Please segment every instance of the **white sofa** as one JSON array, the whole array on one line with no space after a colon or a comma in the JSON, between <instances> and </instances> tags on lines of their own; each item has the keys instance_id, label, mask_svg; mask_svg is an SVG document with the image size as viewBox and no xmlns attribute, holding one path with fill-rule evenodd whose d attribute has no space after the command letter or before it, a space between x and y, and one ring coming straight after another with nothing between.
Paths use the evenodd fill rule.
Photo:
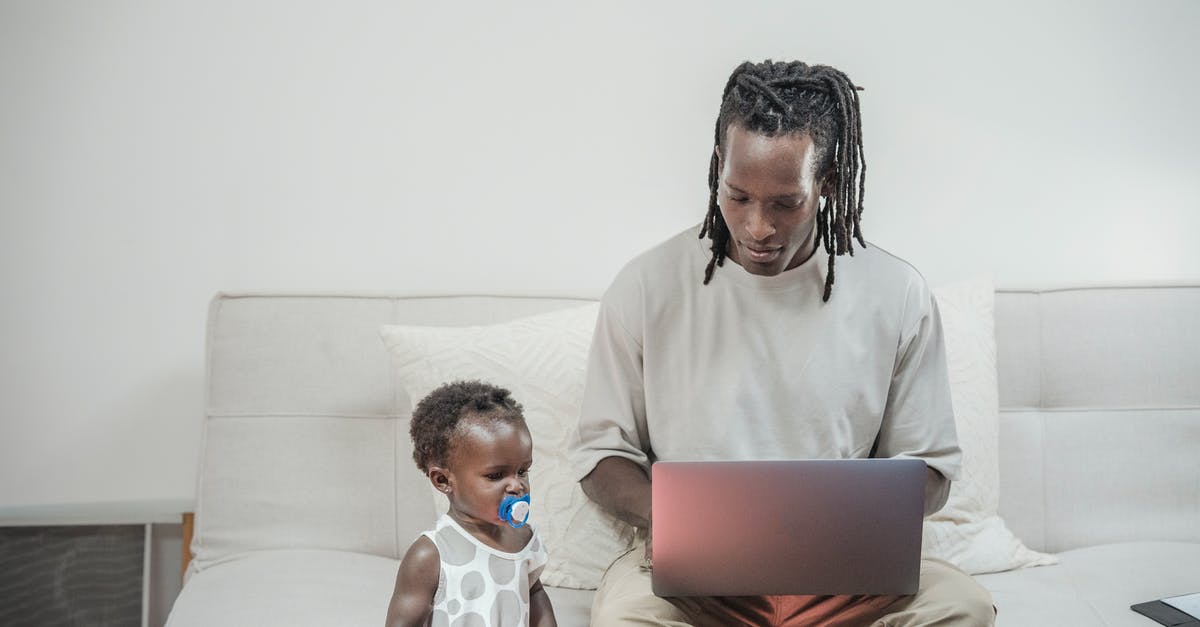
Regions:
<instances>
[{"instance_id":1,"label":"white sofa","mask_svg":"<svg viewBox=\"0 0 1200 627\"><path fill-rule=\"evenodd\" d=\"M392 362L377 333L382 324L462 325L491 323L587 302L579 299L341 295L220 294L211 303L208 337L208 395L191 562L186 583L170 615L169 627L212 625L382 625L400 556L416 535L435 520L434 499L411 461L407 425L410 401L396 382ZM1030 548L1056 553L1060 564L978 576L999 607L998 624L1005 627L1092 625L1147 627L1154 623L1128 609L1133 603L1200 590L1200 285L998 291L995 306L1000 398L1000 514ZM589 590L549 589L561 625L586 625L592 594Z\"/></svg>"}]
</instances>

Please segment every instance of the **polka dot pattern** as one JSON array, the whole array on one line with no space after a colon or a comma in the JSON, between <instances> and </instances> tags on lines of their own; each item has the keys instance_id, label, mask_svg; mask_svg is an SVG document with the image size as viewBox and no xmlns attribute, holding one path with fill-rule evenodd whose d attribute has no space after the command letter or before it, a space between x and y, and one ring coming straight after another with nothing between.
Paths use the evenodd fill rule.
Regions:
<instances>
[{"instance_id":1,"label":"polka dot pattern","mask_svg":"<svg viewBox=\"0 0 1200 627\"><path fill-rule=\"evenodd\" d=\"M503 590L497 595L492 607L491 614L491 625L518 625L522 615L522 605L516 593L512 590Z\"/></svg>"},{"instance_id":2,"label":"polka dot pattern","mask_svg":"<svg viewBox=\"0 0 1200 627\"><path fill-rule=\"evenodd\" d=\"M489 546L473 536L445 514L438 522L436 529L425 533L437 546L441 562L438 588L434 596L434 612L431 623L441 627L511 625L527 624L529 619L529 589L546 567L546 551L535 529L524 547L513 554Z\"/></svg>"},{"instance_id":3,"label":"polka dot pattern","mask_svg":"<svg viewBox=\"0 0 1200 627\"><path fill-rule=\"evenodd\" d=\"M503 585L512 581L516 574L516 562L510 559L506 559L500 556L494 554L489 557L488 561L489 571L494 581L498 584Z\"/></svg>"}]
</instances>

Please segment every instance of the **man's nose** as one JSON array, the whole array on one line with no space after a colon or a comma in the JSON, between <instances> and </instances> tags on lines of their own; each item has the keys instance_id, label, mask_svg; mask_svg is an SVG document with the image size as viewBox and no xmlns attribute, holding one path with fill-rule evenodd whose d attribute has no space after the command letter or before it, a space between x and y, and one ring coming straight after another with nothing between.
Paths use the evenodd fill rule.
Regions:
<instances>
[{"instance_id":1,"label":"man's nose","mask_svg":"<svg viewBox=\"0 0 1200 627\"><path fill-rule=\"evenodd\" d=\"M750 208L747 214L746 225L746 229L749 236L756 241L762 241L774 234L775 230L773 225L768 218L765 211L759 206L755 206Z\"/></svg>"}]
</instances>

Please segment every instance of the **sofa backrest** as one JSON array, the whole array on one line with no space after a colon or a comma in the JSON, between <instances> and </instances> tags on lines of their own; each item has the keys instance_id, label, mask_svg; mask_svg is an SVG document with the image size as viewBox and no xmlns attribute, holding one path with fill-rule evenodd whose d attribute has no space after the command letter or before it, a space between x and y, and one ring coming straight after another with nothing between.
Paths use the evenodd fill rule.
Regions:
<instances>
[{"instance_id":1,"label":"sofa backrest","mask_svg":"<svg viewBox=\"0 0 1200 627\"><path fill-rule=\"evenodd\" d=\"M407 429L411 402L397 384L391 360L378 332L383 324L446 325L490 324L587 302L581 299L467 296L427 297L236 294L218 294L210 304L207 345L207 408L199 473L190 573L246 551L283 548L337 549L399 558L416 536L435 521L433 493L411 459L411 444Z\"/></svg>"},{"instance_id":2,"label":"sofa backrest","mask_svg":"<svg viewBox=\"0 0 1200 627\"><path fill-rule=\"evenodd\" d=\"M377 333L382 324L460 325L494 323L586 302L582 299L457 296L431 297L340 295L218 294L209 306L207 408L197 496L192 572L246 551L280 548L338 549L398 558L419 532L430 527L435 517L430 490L412 462L407 423L411 402L397 385L390 358ZM1033 548L1055 551L1102 542L1159 539L1200 540L1200 409L1200 286L998 292L996 306L1001 413L1001 511L1012 529Z\"/></svg>"},{"instance_id":3,"label":"sofa backrest","mask_svg":"<svg viewBox=\"0 0 1200 627\"><path fill-rule=\"evenodd\" d=\"M1103 543L1146 540L1200 540L1200 286L1161 286L1153 287L1101 287L998 291L995 307L1001 416L1000 443L1000 513L1012 530L1032 548L1054 552Z\"/></svg>"}]
</instances>

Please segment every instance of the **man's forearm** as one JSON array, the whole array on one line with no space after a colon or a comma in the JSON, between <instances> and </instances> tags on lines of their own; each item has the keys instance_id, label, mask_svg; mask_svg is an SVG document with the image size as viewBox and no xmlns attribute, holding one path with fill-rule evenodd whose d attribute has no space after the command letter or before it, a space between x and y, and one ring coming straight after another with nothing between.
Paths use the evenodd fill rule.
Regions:
<instances>
[{"instance_id":1,"label":"man's forearm","mask_svg":"<svg viewBox=\"0 0 1200 627\"><path fill-rule=\"evenodd\" d=\"M927 467L926 472L924 499L924 515L928 516L934 513L943 507L947 501L951 484L950 480L946 478L939 472L931 467Z\"/></svg>"},{"instance_id":2,"label":"man's forearm","mask_svg":"<svg viewBox=\"0 0 1200 627\"><path fill-rule=\"evenodd\" d=\"M581 486L586 495L607 511L621 520L638 528L645 529L649 527L651 512L651 482L644 470L636 463L624 457L607 457L599 462L596 466L581 482Z\"/></svg>"}]
</instances>

